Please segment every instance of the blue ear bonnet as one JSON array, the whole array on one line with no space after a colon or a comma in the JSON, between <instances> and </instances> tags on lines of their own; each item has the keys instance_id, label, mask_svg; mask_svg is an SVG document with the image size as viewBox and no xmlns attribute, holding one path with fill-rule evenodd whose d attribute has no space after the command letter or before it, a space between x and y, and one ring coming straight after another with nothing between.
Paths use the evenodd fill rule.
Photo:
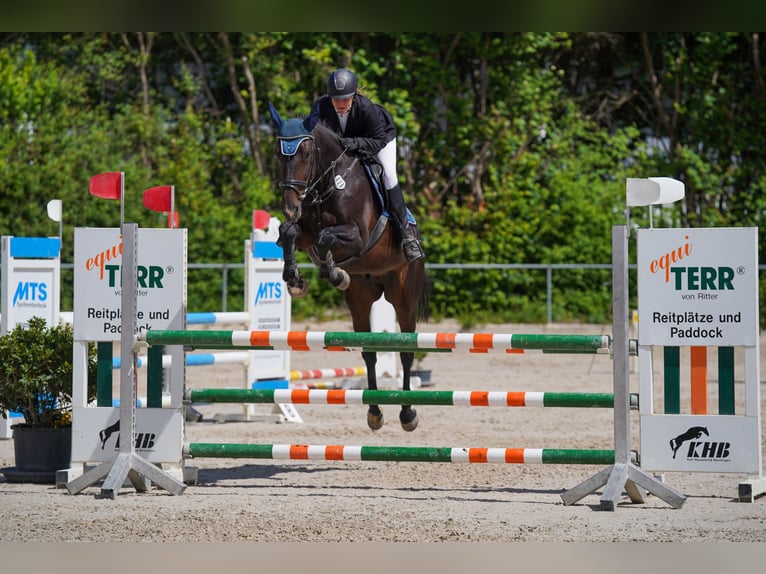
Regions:
<instances>
[{"instance_id":1,"label":"blue ear bonnet","mask_svg":"<svg viewBox=\"0 0 766 574\"><path fill-rule=\"evenodd\" d=\"M299 118L287 119L278 129L277 136L280 143L282 155L291 156L295 154L298 148L303 141L312 137L311 132L305 127L302 119Z\"/></svg>"},{"instance_id":2,"label":"blue ear bonnet","mask_svg":"<svg viewBox=\"0 0 766 574\"><path fill-rule=\"evenodd\" d=\"M296 137L291 139L284 139L280 138L279 141L281 145L281 153L285 156L291 156L296 153L298 148L303 141L307 139L311 139L313 136L304 136L300 137Z\"/></svg>"}]
</instances>

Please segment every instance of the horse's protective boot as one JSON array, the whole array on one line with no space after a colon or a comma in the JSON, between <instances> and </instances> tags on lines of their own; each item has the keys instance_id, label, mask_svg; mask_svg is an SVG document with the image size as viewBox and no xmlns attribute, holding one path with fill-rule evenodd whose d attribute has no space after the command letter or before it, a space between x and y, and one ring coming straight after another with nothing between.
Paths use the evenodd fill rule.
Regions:
<instances>
[{"instance_id":1,"label":"horse's protective boot","mask_svg":"<svg viewBox=\"0 0 766 574\"><path fill-rule=\"evenodd\" d=\"M388 204L388 208L393 220L397 226L402 239L402 248L405 256L408 262L412 262L424 258L425 254L420 242L414 235L410 226L408 219L402 191L398 184L392 188L386 191Z\"/></svg>"}]
</instances>

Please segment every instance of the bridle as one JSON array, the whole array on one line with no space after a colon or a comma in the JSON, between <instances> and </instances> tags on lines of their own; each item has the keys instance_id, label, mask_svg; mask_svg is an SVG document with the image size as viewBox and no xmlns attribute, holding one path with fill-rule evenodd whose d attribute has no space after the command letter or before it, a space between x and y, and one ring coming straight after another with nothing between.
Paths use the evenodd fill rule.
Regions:
<instances>
[{"instance_id":1,"label":"bridle","mask_svg":"<svg viewBox=\"0 0 766 574\"><path fill-rule=\"evenodd\" d=\"M313 184L310 183L316 164L316 159L319 150L315 143L312 135L302 135L300 136L287 138L283 137L277 137L280 147L280 152L284 159L285 163L295 156L298 150L304 141L310 140L312 149L309 161L308 180L294 179L280 179L277 183L280 190L291 189L302 203L308 194L317 184L319 180L315 180Z\"/></svg>"},{"instance_id":2,"label":"bridle","mask_svg":"<svg viewBox=\"0 0 766 574\"><path fill-rule=\"evenodd\" d=\"M355 157L350 165L340 174L335 174L335 169L339 161L344 156L346 149L342 150L338 156L330 162L327 168L314 179L313 175L318 165L318 157L320 150L316 144L313 135L303 135L289 138L281 137L277 138L280 144L280 153L287 161L296 154L298 149L305 140L311 140L311 150L308 180L294 179L280 179L277 183L281 190L289 189L294 191L299 201L303 202L310 194L312 204L320 203L325 200L337 189L343 189L338 187L339 182L344 182L348 174L359 160ZM324 178L332 172L332 182L320 196L317 192L317 187Z\"/></svg>"}]
</instances>

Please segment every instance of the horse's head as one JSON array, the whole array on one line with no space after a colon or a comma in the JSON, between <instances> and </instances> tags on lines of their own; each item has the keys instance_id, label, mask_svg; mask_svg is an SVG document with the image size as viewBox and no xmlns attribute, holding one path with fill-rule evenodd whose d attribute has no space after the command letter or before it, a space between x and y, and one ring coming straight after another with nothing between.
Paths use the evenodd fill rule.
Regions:
<instances>
[{"instance_id":1,"label":"horse's head","mask_svg":"<svg viewBox=\"0 0 766 574\"><path fill-rule=\"evenodd\" d=\"M277 131L277 143L275 153L279 167L279 178L278 185L282 192L282 210L287 221L297 221L301 215L301 204L307 193L309 188L316 162L316 149L314 144L312 132L305 126L302 119L283 119L271 103L269 109L273 123Z\"/></svg>"}]
</instances>

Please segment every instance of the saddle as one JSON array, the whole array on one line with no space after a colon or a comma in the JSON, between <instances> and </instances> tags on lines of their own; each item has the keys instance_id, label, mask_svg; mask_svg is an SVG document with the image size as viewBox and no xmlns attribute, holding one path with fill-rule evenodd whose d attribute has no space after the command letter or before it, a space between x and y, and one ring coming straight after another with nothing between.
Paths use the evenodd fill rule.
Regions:
<instances>
[{"instance_id":1,"label":"saddle","mask_svg":"<svg viewBox=\"0 0 766 574\"><path fill-rule=\"evenodd\" d=\"M386 199L384 195L383 174L384 173L383 166L373 157L360 157L360 161L370 182L375 193L374 194L376 200L383 211L387 210Z\"/></svg>"},{"instance_id":2,"label":"saddle","mask_svg":"<svg viewBox=\"0 0 766 574\"><path fill-rule=\"evenodd\" d=\"M377 201L383 215L390 218L390 213L388 209L387 198L384 192L383 174L384 172L383 166L373 157L360 157L360 161L364 167L365 171L372 186L374 193L375 200ZM416 220L408 208L406 208L408 222L413 225L416 225Z\"/></svg>"}]
</instances>

